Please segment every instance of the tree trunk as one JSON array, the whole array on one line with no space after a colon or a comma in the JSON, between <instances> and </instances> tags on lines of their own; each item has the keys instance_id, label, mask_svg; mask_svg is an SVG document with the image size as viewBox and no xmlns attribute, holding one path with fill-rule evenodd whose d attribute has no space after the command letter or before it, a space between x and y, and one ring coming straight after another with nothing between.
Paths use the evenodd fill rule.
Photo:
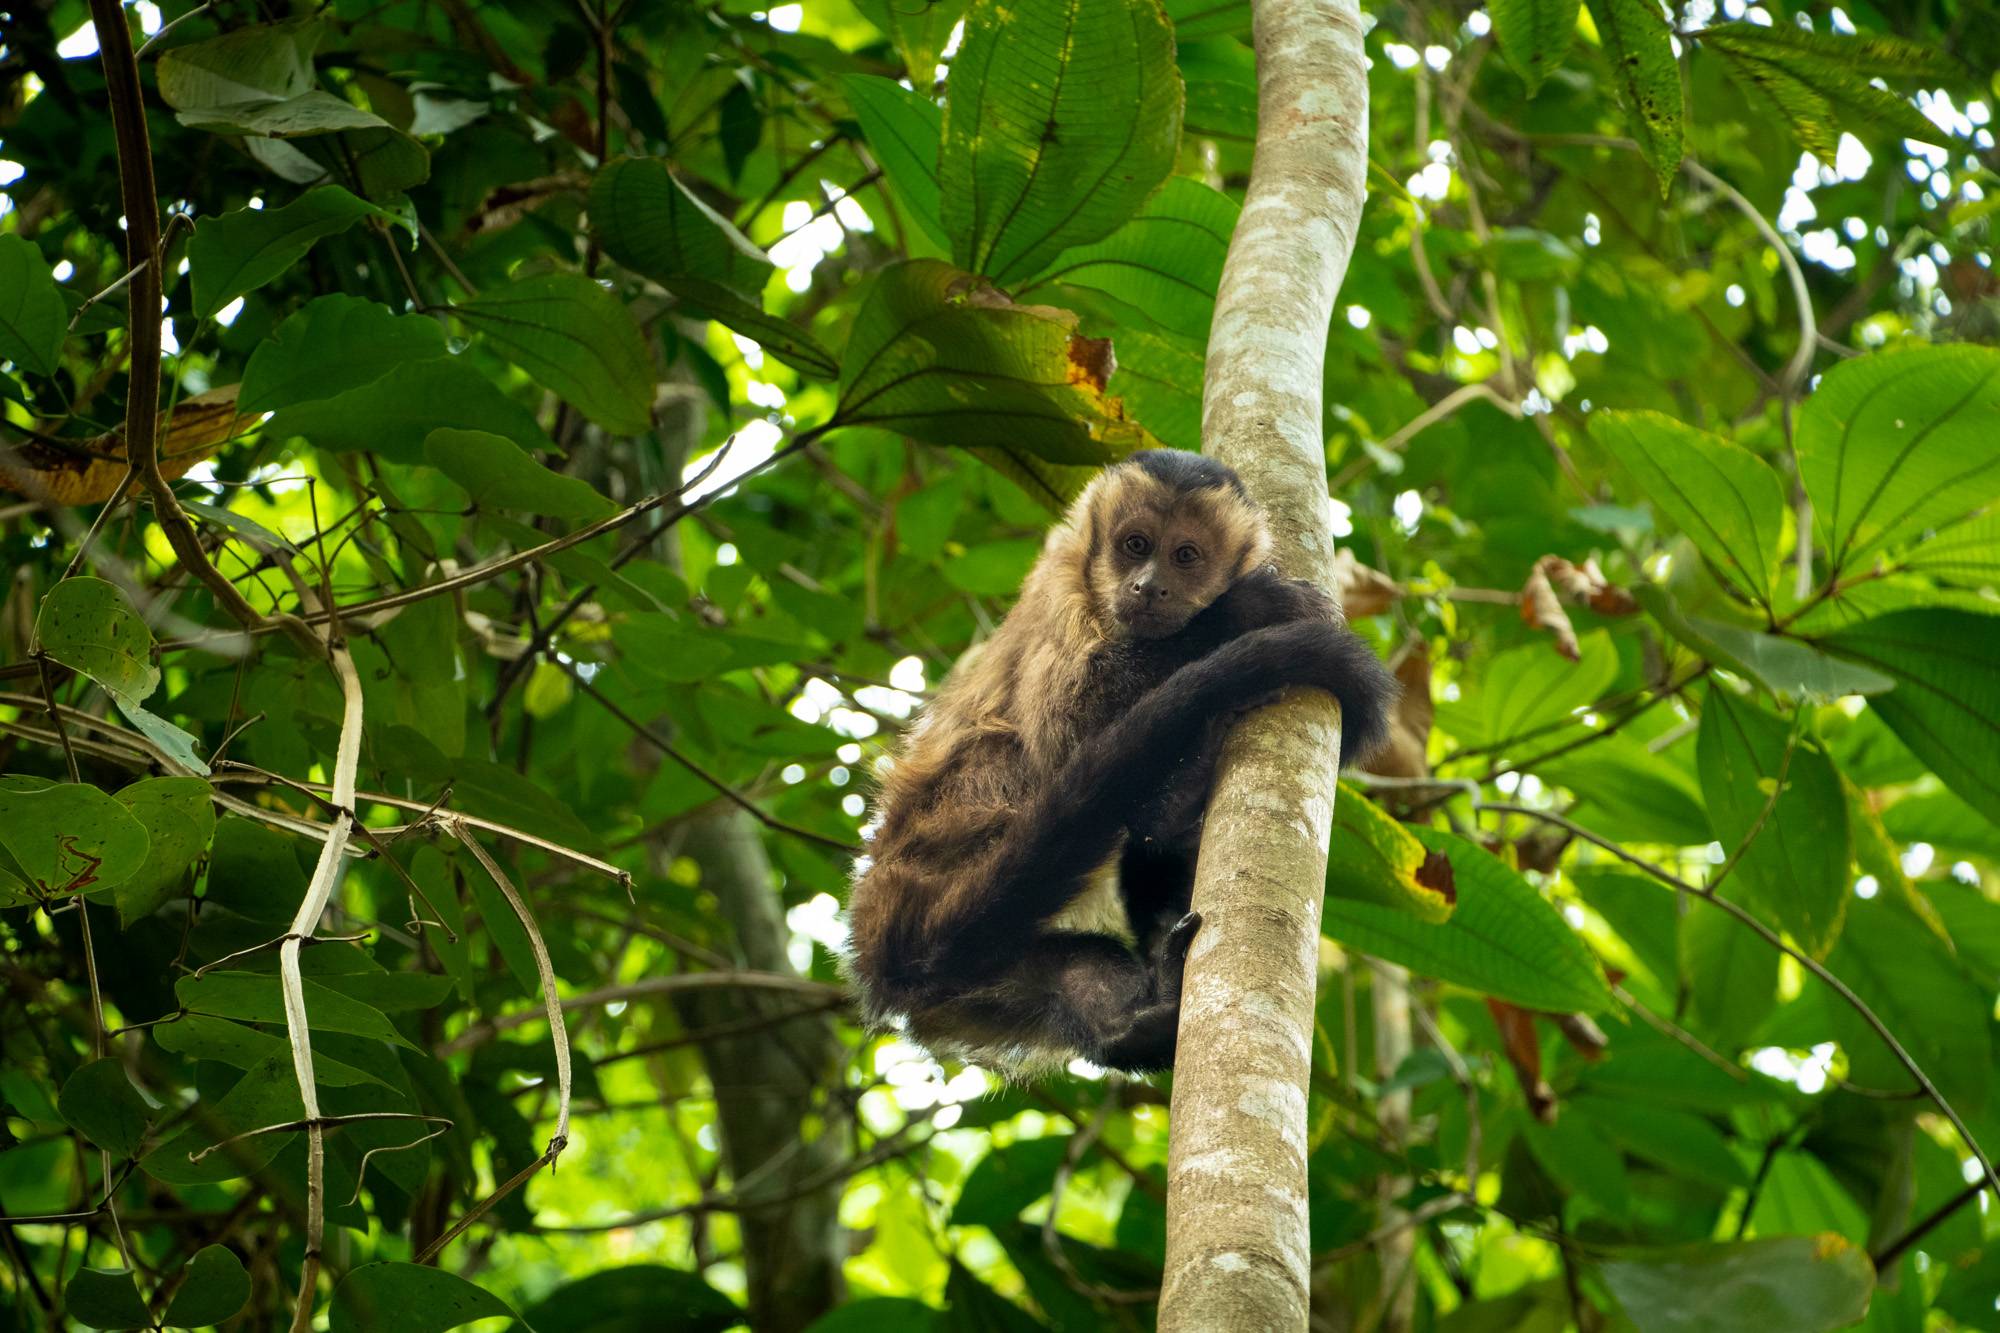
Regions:
<instances>
[{"instance_id":1,"label":"tree trunk","mask_svg":"<svg viewBox=\"0 0 2000 1333\"><path fill-rule=\"evenodd\" d=\"M1226 744L1209 809L1193 901L1205 922L1189 956L1172 1105L1167 1251L1159 1324L1161 1330L1305 1329L1308 1315L1307 1110L1321 905L1339 754L1339 711L1322 692L1299 692L1244 720ZM1368 88L1356 0L1253 0L1259 87L1259 126L1251 182L1217 296L1204 391L1204 448L1236 469L1271 516L1279 568L1333 590L1331 532L1322 425L1322 379L1326 334L1365 200Z\"/></svg>"},{"instance_id":2,"label":"tree trunk","mask_svg":"<svg viewBox=\"0 0 2000 1333\"><path fill-rule=\"evenodd\" d=\"M793 1333L808 1326L838 1303L842 1294L842 1236L837 1216L843 1181L835 1180L801 1193L800 1182L830 1173L839 1144L817 1093L838 1088L841 1049L825 1014L815 1014L704 1041L699 1047L713 1088L725 1164L740 1193L773 1200L769 1206L744 1208L738 1215L750 1303L750 1325L762 1333ZM736 938L738 962L750 970L792 974L786 951L787 932L759 828L744 811L731 810L704 817L691 828L685 850L702 868L704 887L713 893ZM715 989L676 996L676 1008L690 1030L739 1025L799 1007L800 998L745 989ZM807 1137L807 1120L816 1117L823 1128L816 1137Z\"/></svg>"}]
</instances>

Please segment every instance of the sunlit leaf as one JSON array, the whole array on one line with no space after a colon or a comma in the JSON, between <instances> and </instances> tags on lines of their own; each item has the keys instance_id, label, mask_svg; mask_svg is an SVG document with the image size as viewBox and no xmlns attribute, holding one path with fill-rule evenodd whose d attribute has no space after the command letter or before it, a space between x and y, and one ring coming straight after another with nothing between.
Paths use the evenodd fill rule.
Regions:
<instances>
[{"instance_id":1,"label":"sunlit leaf","mask_svg":"<svg viewBox=\"0 0 2000 1333\"><path fill-rule=\"evenodd\" d=\"M1223 262L1239 209L1229 197L1188 178L1174 177L1131 220L1100 241L1067 249L1021 291L1024 299L1044 288L1059 293L1064 287L1089 287L1131 308L1139 317L1200 346L1206 343Z\"/></svg>"},{"instance_id":2,"label":"sunlit leaf","mask_svg":"<svg viewBox=\"0 0 2000 1333\"><path fill-rule=\"evenodd\" d=\"M1537 93L1550 74L1562 65L1573 42L1581 0L1495 0L1490 8L1494 35L1504 55L1526 84L1530 95Z\"/></svg>"},{"instance_id":3,"label":"sunlit leaf","mask_svg":"<svg viewBox=\"0 0 2000 1333\"><path fill-rule=\"evenodd\" d=\"M860 74L845 76L840 82L860 122L869 145L895 195L913 221L940 246L948 248L951 242L942 220L937 168L943 116L937 103L890 79ZM895 0L880 0L886 8L896 9ZM951 8L940 4L932 7L933 11Z\"/></svg>"},{"instance_id":4,"label":"sunlit leaf","mask_svg":"<svg viewBox=\"0 0 2000 1333\"><path fill-rule=\"evenodd\" d=\"M67 330L68 318L59 288L38 247L18 234L0 235L0 360L10 360L34 374L53 374Z\"/></svg>"},{"instance_id":5,"label":"sunlit leaf","mask_svg":"<svg viewBox=\"0 0 2000 1333\"><path fill-rule=\"evenodd\" d=\"M517 282L454 308L459 319L479 331L508 359L605 428L619 434L638 434L648 429L655 376L644 340L631 314L618 299L593 280L579 274L549 273Z\"/></svg>"},{"instance_id":6,"label":"sunlit leaf","mask_svg":"<svg viewBox=\"0 0 2000 1333\"><path fill-rule=\"evenodd\" d=\"M475 506L573 519L596 519L612 511L616 506L582 480L552 472L522 451L511 439L480 431L442 429L431 432L425 442L425 457L465 490Z\"/></svg>"},{"instance_id":7,"label":"sunlit leaf","mask_svg":"<svg viewBox=\"0 0 2000 1333\"><path fill-rule=\"evenodd\" d=\"M146 829L123 805L96 787L82 783L52 783L44 779L22 776L0 776L0 843L44 894L64 894L117 885L144 865L149 847Z\"/></svg>"},{"instance_id":8,"label":"sunlit leaf","mask_svg":"<svg viewBox=\"0 0 2000 1333\"><path fill-rule=\"evenodd\" d=\"M80 576L62 580L43 598L36 622L36 636L49 657L90 677L112 694L138 703L149 697L158 686L160 673L152 661L153 637L118 587L101 579Z\"/></svg>"},{"instance_id":9,"label":"sunlit leaf","mask_svg":"<svg viewBox=\"0 0 2000 1333\"><path fill-rule=\"evenodd\" d=\"M1666 197L1683 156L1683 95L1679 62L1674 52L1672 34L1660 11L1647 0L1590 0L1590 13L1603 46L1604 57L1610 64L1630 129L1659 180L1662 197Z\"/></svg>"},{"instance_id":10,"label":"sunlit leaf","mask_svg":"<svg viewBox=\"0 0 2000 1333\"><path fill-rule=\"evenodd\" d=\"M1173 37L1157 0L974 0L967 12L964 43L954 59L938 171L943 217L956 265L1006 286L1033 275L1064 249L1102 239L1121 225L1170 173L1178 144L1184 93L1173 60Z\"/></svg>"},{"instance_id":11,"label":"sunlit leaf","mask_svg":"<svg viewBox=\"0 0 2000 1333\"><path fill-rule=\"evenodd\" d=\"M1342 783L1335 805L1335 823L1329 851L1326 892L1331 896L1407 912L1426 922L1439 923L1450 917L1457 896L1451 860L1445 853L1427 848L1408 827L1391 817L1359 790Z\"/></svg>"}]
</instances>

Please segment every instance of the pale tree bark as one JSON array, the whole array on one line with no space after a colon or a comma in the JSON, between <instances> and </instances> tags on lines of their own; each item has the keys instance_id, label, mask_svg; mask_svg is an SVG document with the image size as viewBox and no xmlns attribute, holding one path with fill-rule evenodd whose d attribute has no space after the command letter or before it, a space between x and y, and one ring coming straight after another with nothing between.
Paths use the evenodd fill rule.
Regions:
<instances>
[{"instance_id":1,"label":"pale tree bark","mask_svg":"<svg viewBox=\"0 0 2000 1333\"><path fill-rule=\"evenodd\" d=\"M1298 692L1245 719L1226 744L1208 813L1193 902L1205 919L1188 961L1172 1105L1167 1251L1159 1323L1160 1330L1305 1329L1308 1317L1307 1109L1321 905L1340 743L1338 710L1323 692ZM1367 179L1367 88L1361 16L1355 0L1252 0L1259 83L1259 127L1250 185L1218 292L1204 390L1204 449L1234 467L1271 517L1279 568L1334 591L1332 534L1322 431L1323 356L1334 303L1354 245Z\"/></svg>"}]
</instances>

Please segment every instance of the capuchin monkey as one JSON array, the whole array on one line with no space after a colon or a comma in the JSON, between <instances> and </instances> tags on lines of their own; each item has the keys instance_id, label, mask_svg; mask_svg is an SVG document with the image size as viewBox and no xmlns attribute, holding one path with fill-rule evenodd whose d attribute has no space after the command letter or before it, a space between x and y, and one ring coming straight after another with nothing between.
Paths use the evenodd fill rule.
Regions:
<instances>
[{"instance_id":1,"label":"capuchin monkey","mask_svg":"<svg viewBox=\"0 0 2000 1333\"><path fill-rule=\"evenodd\" d=\"M1339 700L1349 756L1362 757L1383 738L1396 682L1321 591L1270 568L1268 526L1231 469L1198 454L1159 449L1140 453L1096 477L1051 534L1012 611L988 642L953 671L902 746L879 791L880 822L851 893L849 969L871 1024L896 1027L927 1048L1023 1074L1081 1056L1103 1067L1138 1073L1172 1066L1184 963L1199 917L1189 912L1196 852L1214 763L1231 720L1290 686L1319 686ZM1091 888L1116 864L1117 895L1096 923L1082 921Z\"/></svg>"}]
</instances>

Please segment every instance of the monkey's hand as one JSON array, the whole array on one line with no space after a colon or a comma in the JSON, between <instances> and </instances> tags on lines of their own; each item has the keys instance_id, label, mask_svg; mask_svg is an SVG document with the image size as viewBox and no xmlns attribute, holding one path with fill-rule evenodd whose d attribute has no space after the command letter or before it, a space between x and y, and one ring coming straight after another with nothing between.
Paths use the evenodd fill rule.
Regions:
<instances>
[{"instance_id":1,"label":"monkey's hand","mask_svg":"<svg viewBox=\"0 0 2000 1333\"><path fill-rule=\"evenodd\" d=\"M1317 586L1307 581L1281 577L1274 569L1267 567L1252 572L1232 585L1218 601L1225 606L1233 634L1239 634L1266 627L1303 621L1339 623L1340 613L1333 599Z\"/></svg>"}]
</instances>

